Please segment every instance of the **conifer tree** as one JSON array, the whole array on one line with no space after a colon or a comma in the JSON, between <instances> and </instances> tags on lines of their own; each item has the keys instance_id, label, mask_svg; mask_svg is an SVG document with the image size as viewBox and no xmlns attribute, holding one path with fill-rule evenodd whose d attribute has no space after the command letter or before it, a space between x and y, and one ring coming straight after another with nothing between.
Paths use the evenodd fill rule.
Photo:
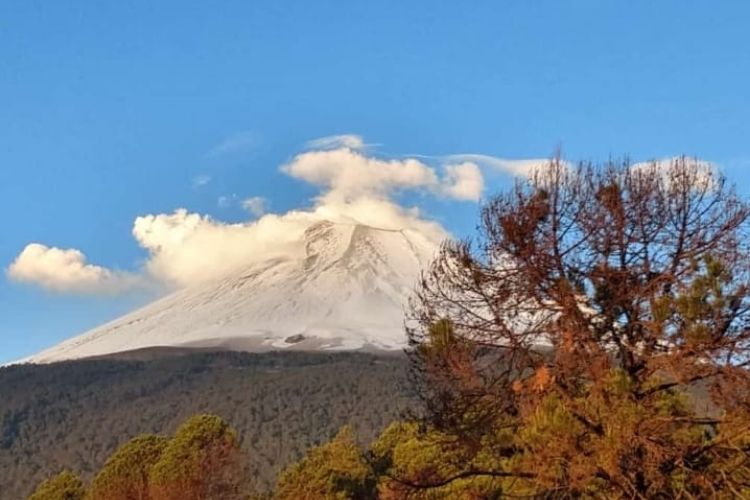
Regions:
<instances>
[{"instance_id":1,"label":"conifer tree","mask_svg":"<svg viewBox=\"0 0 750 500\"><path fill-rule=\"evenodd\" d=\"M348 426L342 428L330 442L310 450L300 461L289 466L279 476L275 497L281 500L310 500L325 499L338 500L375 498L375 481L370 468L363 458L363 452L357 443L352 429Z\"/></svg>"},{"instance_id":2,"label":"conifer tree","mask_svg":"<svg viewBox=\"0 0 750 500\"><path fill-rule=\"evenodd\" d=\"M28 500L83 500L86 490L83 482L80 478L70 471L66 470L42 482Z\"/></svg>"},{"instance_id":3,"label":"conifer tree","mask_svg":"<svg viewBox=\"0 0 750 500\"><path fill-rule=\"evenodd\" d=\"M179 427L174 436L167 444L158 459L151 468L148 480L151 498L155 500L228 500L244 497L241 457L237 435L231 427L219 417L214 415L197 415L189 419Z\"/></svg>"},{"instance_id":4,"label":"conifer tree","mask_svg":"<svg viewBox=\"0 0 750 500\"><path fill-rule=\"evenodd\" d=\"M146 500L150 499L149 490L149 475L151 467L157 462L169 442L167 438L151 435L143 435L132 439L113 453L91 483L87 496L87 500Z\"/></svg>"}]
</instances>

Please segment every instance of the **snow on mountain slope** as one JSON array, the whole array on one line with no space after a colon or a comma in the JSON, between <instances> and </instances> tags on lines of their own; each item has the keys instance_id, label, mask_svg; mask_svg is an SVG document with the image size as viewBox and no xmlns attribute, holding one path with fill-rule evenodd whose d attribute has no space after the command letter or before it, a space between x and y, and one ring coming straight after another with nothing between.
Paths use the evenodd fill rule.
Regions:
<instances>
[{"instance_id":1,"label":"snow on mountain slope","mask_svg":"<svg viewBox=\"0 0 750 500\"><path fill-rule=\"evenodd\" d=\"M420 269L427 265L437 250L437 242L413 230L387 230L359 224L349 224L320 221L307 228L296 253L255 264L209 284L178 291L124 316L22 361L40 363L102 355L157 346L217 347L258 351L289 348L320 349L400 349L406 342L403 326L403 311Z\"/></svg>"}]
</instances>

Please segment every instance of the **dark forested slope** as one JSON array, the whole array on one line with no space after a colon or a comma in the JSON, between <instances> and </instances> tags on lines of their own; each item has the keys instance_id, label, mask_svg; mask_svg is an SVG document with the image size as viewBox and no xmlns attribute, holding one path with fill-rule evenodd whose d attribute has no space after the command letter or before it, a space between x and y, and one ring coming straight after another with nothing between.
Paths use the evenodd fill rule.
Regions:
<instances>
[{"instance_id":1,"label":"dark forested slope","mask_svg":"<svg viewBox=\"0 0 750 500\"><path fill-rule=\"evenodd\" d=\"M127 360L103 359L40 365L11 366L0 369L0 499L24 498L37 482L62 468L71 468L88 478L118 445L141 433L172 433L181 422L195 413L216 413L236 428L249 457L250 473L261 488L267 487L282 467L299 456L311 445L329 439L343 424L351 424L364 442L370 440L386 425L415 404L409 385L405 356L358 353L329 354L297 352L253 354L224 352L156 356L146 353Z\"/></svg>"}]
</instances>

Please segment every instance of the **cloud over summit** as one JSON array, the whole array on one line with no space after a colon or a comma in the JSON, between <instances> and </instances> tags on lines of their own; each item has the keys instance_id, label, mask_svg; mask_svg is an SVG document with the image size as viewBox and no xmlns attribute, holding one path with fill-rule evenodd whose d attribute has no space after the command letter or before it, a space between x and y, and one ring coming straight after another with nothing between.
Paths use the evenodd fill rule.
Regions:
<instances>
[{"instance_id":1,"label":"cloud over summit","mask_svg":"<svg viewBox=\"0 0 750 500\"><path fill-rule=\"evenodd\" d=\"M333 150L321 150L306 152L296 156L292 161L282 167L283 171L293 177L324 188L323 198L355 199L362 197L386 198L392 192L406 190L424 190L434 194L460 200L476 201L480 198L484 185L481 173L477 165L469 162L446 166L443 176L434 168L415 158L395 159L382 159L345 147Z\"/></svg>"},{"instance_id":2,"label":"cloud over summit","mask_svg":"<svg viewBox=\"0 0 750 500\"><path fill-rule=\"evenodd\" d=\"M63 249L37 244L28 245L7 269L7 276L16 281L35 284L52 291L87 293L116 292L154 282L171 288L190 286L219 278L237 268L275 257L294 257L301 251L299 242L306 228L321 220L346 223L355 223L390 229L412 229L437 242L448 236L447 230L414 207L404 206L394 201L394 194L418 192L445 199L474 202L479 200L484 190L483 168L487 168L490 157L467 155L443 158L433 165L420 158L387 158L374 155L359 135L342 135L321 138L307 143L308 150L301 152L281 167L281 171L293 178L317 186L320 190L310 206L280 214L266 213L267 201L260 197L247 197L240 204L254 218L238 223L229 223L181 208L171 213L159 213L139 216L133 221L132 236L147 255L138 271L120 272L89 263L83 252L75 249ZM231 149L240 142L245 143L243 135L242 140L230 141L221 150Z\"/></svg>"}]
</instances>

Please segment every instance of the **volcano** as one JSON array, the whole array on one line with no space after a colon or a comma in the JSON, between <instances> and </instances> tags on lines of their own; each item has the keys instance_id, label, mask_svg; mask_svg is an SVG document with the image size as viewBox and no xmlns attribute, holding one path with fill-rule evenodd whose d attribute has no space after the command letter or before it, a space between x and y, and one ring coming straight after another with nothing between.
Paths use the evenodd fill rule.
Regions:
<instances>
[{"instance_id":1,"label":"volcano","mask_svg":"<svg viewBox=\"0 0 750 500\"><path fill-rule=\"evenodd\" d=\"M128 314L23 360L34 363L46 363L72 359L103 356L135 350L164 347L226 349L252 352L291 349L318 350L398 350L405 346L404 311L421 269L428 265L438 249L439 243L412 229L393 230L352 223L317 221L306 229L295 252L255 263L209 283L179 290Z\"/></svg>"}]
</instances>

